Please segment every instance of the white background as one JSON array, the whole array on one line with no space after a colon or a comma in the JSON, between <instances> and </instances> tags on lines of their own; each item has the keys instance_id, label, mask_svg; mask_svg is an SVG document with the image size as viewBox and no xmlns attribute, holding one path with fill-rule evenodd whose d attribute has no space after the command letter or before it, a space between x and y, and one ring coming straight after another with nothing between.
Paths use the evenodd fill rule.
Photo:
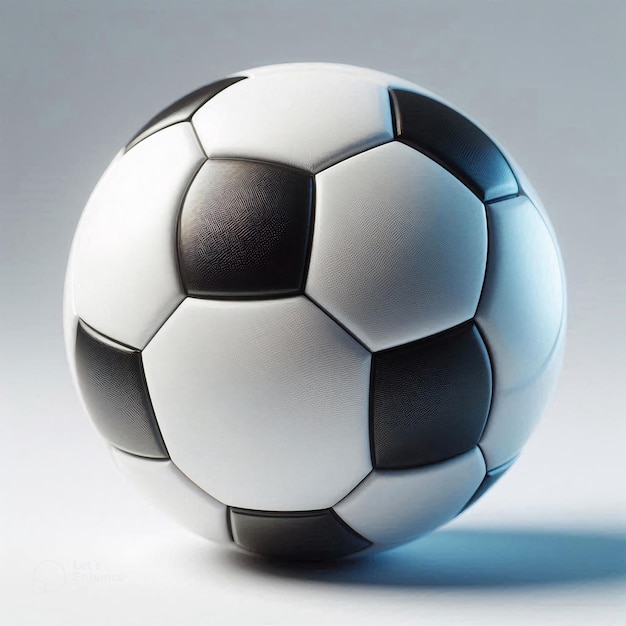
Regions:
<instances>
[{"instance_id":1,"label":"white background","mask_svg":"<svg viewBox=\"0 0 626 626\"><path fill-rule=\"evenodd\" d=\"M626 169L626 5L621 2L519 2L464 1L318 2L114 1L109 3L60 1L0 2L1 157L0 393L3 445L1 458L0 622L4 624L497 624L626 624L626 468L624 415L626 284L624 173ZM311 567L277 566L216 548L171 524L126 486L76 399L64 360L61 324L61 297L64 268L74 227L91 189L115 152L156 111L193 88L244 68L269 63L306 60L335 61L373 67L420 83L465 110L503 143L529 175L546 204L560 240L569 280L569 332L564 373L551 407L517 465L481 502L445 529L407 547L371 559Z\"/></svg>"}]
</instances>

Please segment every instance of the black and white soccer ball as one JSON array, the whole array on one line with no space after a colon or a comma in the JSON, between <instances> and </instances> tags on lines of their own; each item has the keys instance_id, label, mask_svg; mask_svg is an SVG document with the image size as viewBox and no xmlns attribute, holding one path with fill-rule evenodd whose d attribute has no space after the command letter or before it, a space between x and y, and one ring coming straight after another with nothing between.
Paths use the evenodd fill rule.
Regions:
<instances>
[{"instance_id":1,"label":"black and white soccer ball","mask_svg":"<svg viewBox=\"0 0 626 626\"><path fill-rule=\"evenodd\" d=\"M96 427L110 445L115 462L149 497L189 528L213 540L272 557L292 559L324 559L401 544L437 528L479 498L515 460L545 406L559 371L565 326L565 279L554 234L539 200L521 171L492 139L462 113L416 85L375 71L333 64L288 64L248 70L198 89L155 116L114 159L90 197L74 238L65 287L65 331L69 358L77 386Z\"/></svg>"}]
</instances>

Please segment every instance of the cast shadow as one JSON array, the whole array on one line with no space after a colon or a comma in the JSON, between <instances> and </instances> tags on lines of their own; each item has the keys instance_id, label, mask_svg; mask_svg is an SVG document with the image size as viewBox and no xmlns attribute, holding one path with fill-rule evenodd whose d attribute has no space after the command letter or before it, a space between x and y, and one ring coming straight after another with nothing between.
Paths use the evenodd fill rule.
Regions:
<instances>
[{"instance_id":1,"label":"cast shadow","mask_svg":"<svg viewBox=\"0 0 626 626\"><path fill-rule=\"evenodd\" d=\"M509 530L466 529L440 531L400 548L372 555L323 563L304 564L273 562L250 555L225 550L221 555L231 566L271 576L293 578L322 583L378 586L440 588L494 588L569 584L626 578L626 534L570 531L517 529Z\"/></svg>"}]
</instances>

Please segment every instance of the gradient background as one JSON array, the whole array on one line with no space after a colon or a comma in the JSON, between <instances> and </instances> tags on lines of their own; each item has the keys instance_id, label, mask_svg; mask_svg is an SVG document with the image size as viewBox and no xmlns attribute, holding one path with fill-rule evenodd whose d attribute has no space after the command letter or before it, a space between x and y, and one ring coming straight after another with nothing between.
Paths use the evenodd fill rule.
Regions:
<instances>
[{"instance_id":1,"label":"gradient background","mask_svg":"<svg viewBox=\"0 0 626 626\"><path fill-rule=\"evenodd\" d=\"M624 390L626 381L626 209L623 190L626 171L626 3L619 1L538 2L444 1L381 2L143 1L0 0L1 220L0 316L2 453L0 621L5 624L446 624L626 624L626 475ZM333 61L373 67L420 83L463 109L503 143L527 173L544 200L560 240L569 282L569 336L563 375L551 407L517 465L481 503L437 534L372 560L339 565L292 568L266 565L219 549L179 529L143 502L117 473L71 387L63 350L61 308L64 270L73 231L90 191L116 150L155 112L195 87L249 66L304 60Z\"/></svg>"}]
</instances>

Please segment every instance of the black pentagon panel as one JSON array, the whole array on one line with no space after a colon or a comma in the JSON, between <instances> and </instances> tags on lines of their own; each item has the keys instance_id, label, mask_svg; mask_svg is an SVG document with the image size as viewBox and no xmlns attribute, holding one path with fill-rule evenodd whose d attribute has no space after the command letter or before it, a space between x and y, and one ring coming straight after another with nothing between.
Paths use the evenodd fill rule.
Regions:
<instances>
[{"instance_id":1,"label":"black pentagon panel","mask_svg":"<svg viewBox=\"0 0 626 626\"><path fill-rule=\"evenodd\" d=\"M462 512L472 505L478 500L490 489L495 485L498 481L515 462L519 456L515 456L514 458L500 466L489 471L471 498L461 511Z\"/></svg>"},{"instance_id":2,"label":"black pentagon panel","mask_svg":"<svg viewBox=\"0 0 626 626\"><path fill-rule=\"evenodd\" d=\"M228 87L247 77L232 77L216 81L191 92L173 103L149 120L133 137L126 146L126 151L144 139L158 131L173 124L189 120L198 109L209 100Z\"/></svg>"},{"instance_id":3,"label":"black pentagon panel","mask_svg":"<svg viewBox=\"0 0 626 626\"><path fill-rule=\"evenodd\" d=\"M205 162L192 182L184 201L180 217L178 236L179 266L184 287L190 296L219 298L240 297L275 297L299 293L303 289L309 253L313 204L313 180L311 175L303 171L273 164L235 159L210 159Z\"/></svg>"},{"instance_id":4,"label":"black pentagon panel","mask_svg":"<svg viewBox=\"0 0 626 626\"><path fill-rule=\"evenodd\" d=\"M360 551L372 544L350 528L330 509L316 511L294 512L267 512L230 508L230 523L234 541L244 549L270 558L294 561L315 561L337 558Z\"/></svg>"},{"instance_id":5,"label":"black pentagon panel","mask_svg":"<svg viewBox=\"0 0 626 626\"><path fill-rule=\"evenodd\" d=\"M136 455L154 458L169 458L157 424L148 392L140 352L117 343L99 334L83 322L79 320L76 339L76 366L79 385L90 415L99 432L115 447Z\"/></svg>"},{"instance_id":6,"label":"black pentagon panel","mask_svg":"<svg viewBox=\"0 0 626 626\"><path fill-rule=\"evenodd\" d=\"M484 202L518 194L518 184L510 166L498 148L488 136L467 118L445 105L427 96L406 90L390 89L390 93L396 128L396 135L400 140L430 157L449 171L468 187Z\"/></svg>"},{"instance_id":7,"label":"black pentagon panel","mask_svg":"<svg viewBox=\"0 0 626 626\"><path fill-rule=\"evenodd\" d=\"M478 443L489 413L492 389L491 367L486 348L475 325L470 322L431 337L373 354L372 367L370 409L370 431L373 466L382 469L395 469L416 467L439 462L468 451Z\"/></svg>"}]
</instances>

